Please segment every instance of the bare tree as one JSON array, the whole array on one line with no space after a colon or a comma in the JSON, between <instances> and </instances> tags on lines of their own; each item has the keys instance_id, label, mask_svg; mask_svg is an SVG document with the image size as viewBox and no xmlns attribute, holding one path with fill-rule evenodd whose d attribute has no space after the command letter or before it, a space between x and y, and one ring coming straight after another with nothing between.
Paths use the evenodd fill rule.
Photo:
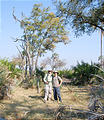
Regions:
<instances>
[{"instance_id":1,"label":"bare tree","mask_svg":"<svg viewBox=\"0 0 104 120\"><path fill-rule=\"evenodd\" d=\"M65 66L66 65L65 60L60 60L59 55L57 53L53 53L51 57L48 57L43 60L41 64L41 67L44 68L45 68L49 65L50 66L52 70L56 70L61 68Z\"/></svg>"}]
</instances>

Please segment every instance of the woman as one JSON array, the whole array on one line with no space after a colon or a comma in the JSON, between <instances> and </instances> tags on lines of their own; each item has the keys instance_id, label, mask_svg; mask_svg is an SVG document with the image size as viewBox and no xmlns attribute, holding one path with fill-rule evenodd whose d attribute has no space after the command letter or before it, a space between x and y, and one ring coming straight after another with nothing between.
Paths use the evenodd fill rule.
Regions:
<instances>
[{"instance_id":1,"label":"woman","mask_svg":"<svg viewBox=\"0 0 104 120\"><path fill-rule=\"evenodd\" d=\"M62 81L61 77L58 76L58 72L56 71L52 72L54 73L53 80L52 79L53 84L53 88L54 100L56 100L57 101L59 97L59 101L62 102L62 101L60 93L60 87L62 83Z\"/></svg>"}]
</instances>

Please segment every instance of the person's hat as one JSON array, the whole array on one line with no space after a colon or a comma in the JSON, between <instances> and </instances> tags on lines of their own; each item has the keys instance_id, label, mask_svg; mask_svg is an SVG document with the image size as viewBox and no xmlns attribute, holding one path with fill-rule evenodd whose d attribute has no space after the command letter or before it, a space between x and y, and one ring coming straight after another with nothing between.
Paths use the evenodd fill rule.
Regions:
<instances>
[{"instance_id":1,"label":"person's hat","mask_svg":"<svg viewBox=\"0 0 104 120\"><path fill-rule=\"evenodd\" d=\"M54 73L58 73L58 71L54 71Z\"/></svg>"},{"instance_id":2,"label":"person's hat","mask_svg":"<svg viewBox=\"0 0 104 120\"><path fill-rule=\"evenodd\" d=\"M48 70L48 72L54 72L52 70Z\"/></svg>"}]
</instances>

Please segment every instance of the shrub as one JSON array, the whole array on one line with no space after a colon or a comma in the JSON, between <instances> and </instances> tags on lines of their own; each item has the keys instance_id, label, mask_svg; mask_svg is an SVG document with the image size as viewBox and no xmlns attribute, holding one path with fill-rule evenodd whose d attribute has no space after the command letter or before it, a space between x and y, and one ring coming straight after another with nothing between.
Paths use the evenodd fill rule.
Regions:
<instances>
[{"instance_id":1,"label":"shrub","mask_svg":"<svg viewBox=\"0 0 104 120\"><path fill-rule=\"evenodd\" d=\"M9 74L11 78L14 78L16 76L18 78L19 78L21 74L21 70L17 68L16 69L16 65L14 63L10 62L6 59L1 59L0 61L0 65L1 64L7 67L8 71L10 71L10 74Z\"/></svg>"},{"instance_id":2,"label":"shrub","mask_svg":"<svg viewBox=\"0 0 104 120\"><path fill-rule=\"evenodd\" d=\"M10 62L6 59L1 59L0 62L0 99L3 99L6 95L7 97L7 95L10 90L10 83L11 85L14 79L16 75L17 78L20 78L21 74L21 70L15 67L17 66L11 62Z\"/></svg>"},{"instance_id":3,"label":"shrub","mask_svg":"<svg viewBox=\"0 0 104 120\"><path fill-rule=\"evenodd\" d=\"M7 79L9 72L7 69L7 67L3 66L5 65L0 64L0 99L2 99L6 96L7 96L9 85L9 80Z\"/></svg>"},{"instance_id":4,"label":"shrub","mask_svg":"<svg viewBox=\"0 0 104 120\"><path fill-rule=\"evenodd\" d=\"M85 85L90 83L92 78L95 77L91 74L96 74L100 71L93 65L95 65L99 66L96 64L95 63L90 65L91 64L85 63L82 61L80 65L78 62L77 66L73 67L73 72L74 70L73 75L75 79L72 83L75 85Z\"/></svg>"},{"instance_id":5,"label":"shrub","mask_svg":"<svg viewBox=\"0 0 104 120\"><path fill-rule=\"evenodd\" d=\"M68 78L66 79L71 79L73 76L73 71L71 70L60 70L59 73L60 76L63 77Z\"/></svg>"}]
</instances>

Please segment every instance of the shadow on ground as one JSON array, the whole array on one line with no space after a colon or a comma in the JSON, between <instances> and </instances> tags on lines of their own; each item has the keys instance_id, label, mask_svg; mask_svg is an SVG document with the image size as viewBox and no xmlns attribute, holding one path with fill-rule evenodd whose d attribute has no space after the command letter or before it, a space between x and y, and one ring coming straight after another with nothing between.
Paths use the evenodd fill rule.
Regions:
<instances>
[{"instance_id":1,"label":"shadow on ground","mask_svg":"<svg viewBox=\"0 0 104 120\"><path fill-rule=\"evenodd\" d=\"M49 120L47 119L51 120L55 120L55 118L57 115L56 110L57 112L57 108L49 108L48 105L45 104L43 107L42 105L37 108L37 104L33 103L35 104L26 105L26 102L28 101L25 100L21 102L17 101L13 101L12 103L1 103L6 106L4 110L2 111L2 115L5 119L9 120L13 119L14 120L32 120L30 119L37 120L39 119L44 120L46 119ZM80 112L75 111L77 110L72 111L68 110L64 110L66 111L62 111L64 112L60 114L57 118L57 120L66 120L70 118L73 120L81 119L83 120L88 118L88 114L87 114ZM41 99L41 96L31 96L32 98L37 99Z\"/></svg>"}]
</instances>

